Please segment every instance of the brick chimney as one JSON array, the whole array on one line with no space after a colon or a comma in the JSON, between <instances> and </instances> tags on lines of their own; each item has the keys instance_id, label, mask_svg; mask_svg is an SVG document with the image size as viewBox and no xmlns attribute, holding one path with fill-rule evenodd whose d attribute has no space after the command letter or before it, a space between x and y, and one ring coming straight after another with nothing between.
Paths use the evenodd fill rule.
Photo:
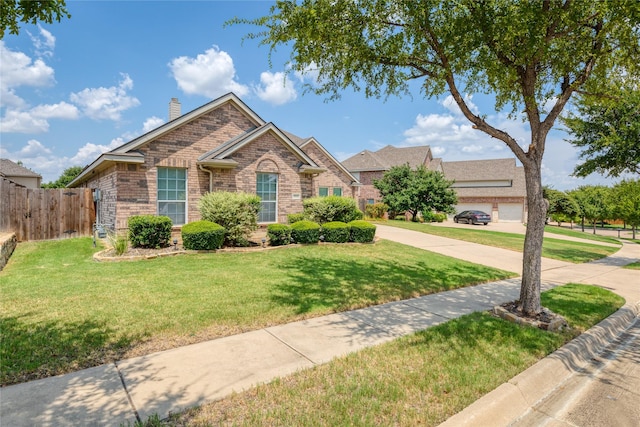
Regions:
<instances>
[{"instance_id":1,"label":"brick chimney","mask_svg":"<svg viewBox=\"0 0 640 427\"><path fill-rule=\"evenodd\" d=\"M169 104L169 121L171 121L181 116L181 105L177 98L171 98L171 100Z\"/></svg>"}]
</instances>

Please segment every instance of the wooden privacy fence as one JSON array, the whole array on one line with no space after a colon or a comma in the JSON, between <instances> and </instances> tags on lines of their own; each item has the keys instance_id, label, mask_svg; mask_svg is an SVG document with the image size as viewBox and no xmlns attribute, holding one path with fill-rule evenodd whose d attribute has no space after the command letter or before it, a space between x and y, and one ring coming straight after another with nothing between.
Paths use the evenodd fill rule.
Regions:
<instances>
[{"instance_id":1,"label":"wooden privacy fence","mask_svg":"<svg viewBox=\"0 0 640 427\"><path fill-rule=\"evenodd\" d=\"M91 235L93 223L95 222L95 211L92 190L83 188L65 189L36 189L24 187L2 177L0 181L0 231L14 232L19 241L55 239Z\"/></svg>"}]
</instances>

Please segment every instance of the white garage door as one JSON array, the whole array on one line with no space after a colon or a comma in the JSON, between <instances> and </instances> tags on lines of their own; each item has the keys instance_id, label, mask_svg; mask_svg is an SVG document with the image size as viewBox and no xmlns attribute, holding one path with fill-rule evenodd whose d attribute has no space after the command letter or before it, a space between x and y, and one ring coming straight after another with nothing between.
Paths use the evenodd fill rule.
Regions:
<instances>
[{"instance_id":1,"label":"white garage door","mask_svg":"<svg viewBox=\"0 0 640 427\"><path fill-rule=\"evenodd\" d=\"M456 206L456 214L466 210L478 210L486 213L492 215L492 204L470 203L464 203ZM453 219L453 214L450 218ZM493 217L492 220L493 222Z\"/></svg>"},{"instance_id":2,"label":"white garage door","mask_svg":"<svg viewBox=\"0 0 640 427\"><path fill-rule=\"evenodd\" d=\"M523 222L523 204L503 203L498 204L498 222Z\"/></svg>"}]
</instances>

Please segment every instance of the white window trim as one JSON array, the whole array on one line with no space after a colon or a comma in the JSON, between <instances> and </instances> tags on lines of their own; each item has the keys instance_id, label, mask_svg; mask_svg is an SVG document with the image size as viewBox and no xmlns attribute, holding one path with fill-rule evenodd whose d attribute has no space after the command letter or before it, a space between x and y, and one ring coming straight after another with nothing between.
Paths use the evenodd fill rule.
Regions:
<instances>
[{"instance_id":1,"label":"white window trim","mask_svg":"<svg viewBox=\"0 0 640 427\"><path fill-rule=\"evenodd\" d=\"M265 224L278 223L279 203L278 205L279 193L279 174L275 173L267 172L257 172L256 177L256 185L257 187L257 183L258 175L275 175L276 179L275 201L272 203L275 203L275 217L274 221L259 221L258 224ZM258 193L256 188L256 196Z\"/></svg>"},{"instance_id":2,"label":"white window trim","mask_svg":"<svg viewBox=\"0 0 640 427\"><path fill-rule=\"evenodd\" d=\"M188 223L189 213L188 193L189 181L189 172L188 168L170 167L164 167L160 166L155 169L181 169L185 171L185 198L184 202L185 206L185 220L183 224L171 224L175 227L180 227ZM156 173L156 214L160 216L160 211L159 204L162 202L166 203L169 202L180 202L175 200L160 200L158 197L158 173Z\"/></svg>"}]
</instances>

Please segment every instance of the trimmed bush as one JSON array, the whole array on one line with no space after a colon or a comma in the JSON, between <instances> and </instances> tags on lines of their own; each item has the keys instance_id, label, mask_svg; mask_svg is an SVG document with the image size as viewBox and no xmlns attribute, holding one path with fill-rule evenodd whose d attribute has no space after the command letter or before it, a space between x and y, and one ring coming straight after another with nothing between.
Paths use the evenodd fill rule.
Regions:
<instances>
[{"instance_id":1,"label":"trimmed bush","mask_svg":"<svg viewBox=\"0 0 640 427\"><path fill-rule=\"evenodd\" d=\"M133 216L128 219L129 239L133 247L150 248L160 248L168 246L171 236L172 222L170 218L166 216L144 215Z\"/></svg>"},{"instance_id":2,"label":"trimmed bush","mask_svg":"<svg viewBox=\"0 0 640 427\"><path fill-rule=\"evenodd\" d=\"M198 208L201 214L203 220L207 220L220 225L226 230L225 237L225 244L229 246L249 246L248 240L251 235L257 228L258 213L260 209L260 198L252 194L241 192L230 192L220 191L205 194L198 202Z\"/></svg>"},{"instance_id":3,"label":"trimmed bush","mask_svg":"<svg viewBox=\"0 0 640 427\"><path fill-rule=\"evenodd\" d=\"M337 221L325 223L321 227L321 232L324 237L324 242L340 243L344 243L349 241L350 235L350 226L343 222Z\"/></svg>"},{"instance_id":4,"label":"trimmed bush","mask_svg":"<svg viewBox=\"0 0 640 427\"><path fill-rule=\"evenodd\" d=\"M303 200L304 211L305 217L321 224L334 221L339 221L347 223L354 220L362 219L364 215L357 207L356 201L352 198L340 196L329 196L325 197L315 197Z\"/></svg>"},{"instance_id":5,"label":"trimmed bush","mask_svg":"<svg viewBox=\"0 0 640 427\"><path fill-rule=\"evenodd\" d=\"M292 214L288 214L287 217L288 224L292 224L299 221L305 220L305 216L304 213L294 213Z\"/></svg>"},{"instance_id":6,"label":"trimmed bush","mask_svg":"<svg viewBox=\"0 0 640 427\"><path fill-rule=\"evenodd\" d=\"M272 246L276 246L287 245L290 243L291 233L291 227L285 224L269 224L267 228L267 236L269 240L269 244Z\"/></svg>"},{"instance_id":7,"label":"trimmed bush","mask_svg":"<svg viewBox=\"0 0 640 427\"><path fill-rule=\"evenodd\" d=\"M383 203L375 203L373 204L369 204L365 206L365 213L368 218L379 219L383 218L388 211L389 210L389 206Z\"/></svg>"},{"instance_id":8,"label":"trimmed bush","mask_svg":"<svg viewBox=\"0 0 640 427\"><path fill-rule=\"evenodd\" d=\"M194 250L215 250L220 248L224 242L225 228L213 222L205 220L202 220L186 224L182 227L181 234L183 245L185 249Z\"/></svg>"},{"instance_id":9,"label":"trimmed bush","mask_svg":"<svg viewBox=\"0 0 640 427\"><path fill-rule=\"evenodd\" d=\"M435 213L432 218L432 222L436 222L440 223L444 222L447 218L447 215L444 213Z\"/></svg>"},{"instance_id":10,"label":"trimmed bush","mask_svg":"<svg viewBox=\"0 0 640 427\"><path fill-rule=\"evenodd\" d=\"M376 226L368 222L360 220L356 220L347 224L350 226L350 241L358 243L368 243L373 241L375 236Z\"/></svg>"},{"instance_id":11,"label":"trimmed bush","mask_svg":"<svg viewBox=\"0 0 640 427\"><path fill-rule=\"evenodd\" d=\"M295 243L316 243L319 241L320 231L320 225L312 221L305 220L299 221L291 225L291 237Z\"/></svg>"}]
</instances>

